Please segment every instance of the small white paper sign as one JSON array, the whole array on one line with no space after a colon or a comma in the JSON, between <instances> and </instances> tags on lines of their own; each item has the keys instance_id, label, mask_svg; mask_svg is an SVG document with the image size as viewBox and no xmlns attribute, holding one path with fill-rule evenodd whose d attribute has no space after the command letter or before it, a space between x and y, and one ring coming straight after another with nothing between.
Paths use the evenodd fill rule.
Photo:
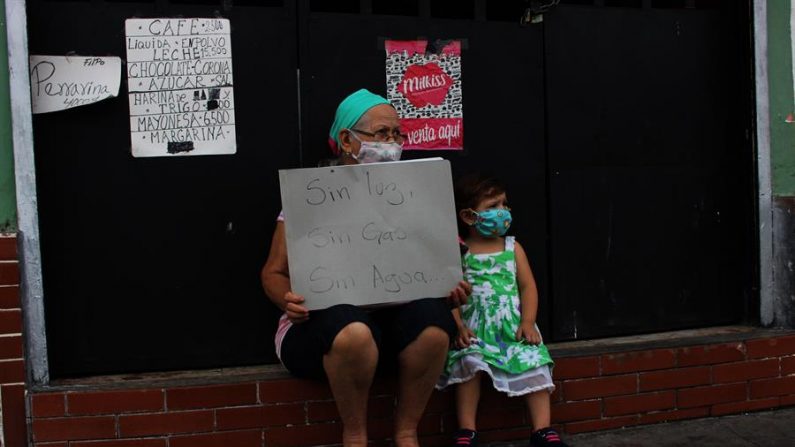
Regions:
<instances>
[{"instance_id":1,"label":"small white paper sign","mask_svg":"<svg viewBox=\"0 0 795 447\"><path fill-rule=\"evenodd\" d=\"M94 103L118 95L121 76L121 59L116 57L60 56L33 55L29 56L32 113L36 114L57 111Z\"/></svg>"},{"instance_id":2,"label":"small white paper sign","mask_svg":"<svg viewBox=\"0 0 795 447\"><path fill-rule=\"evenodd\" d=\"M421 160L279 171L282 203L284 208L291 290L305 297L307 309L320 309L342 303L361 305L408 301L428 297L445 297L462 278L450 166L448 161L440 159Z\"/></svg>"},{"instance_id":3,"label":"small white paper sign","mask_svg":"<svg viewBox=\"0 0 795 447\"><path fill-rule=\"evenodd\" d=\"M134 157L235 154L236 144L230 24L229 19L188 18L180 19L159 18L155 19L126 19L127 74L129 97L132 152Z\"/></svg>"}]
</instances>

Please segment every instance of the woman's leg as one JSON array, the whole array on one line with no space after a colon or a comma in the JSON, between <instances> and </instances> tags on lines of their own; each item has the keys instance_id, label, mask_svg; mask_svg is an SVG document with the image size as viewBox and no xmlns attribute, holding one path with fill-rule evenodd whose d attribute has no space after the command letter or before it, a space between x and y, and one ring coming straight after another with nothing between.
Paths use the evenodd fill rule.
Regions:
<instances>
[{"instance_id":1,"label":"woman's leg","mask_svg":"<svg viewBox=\"0 0 795 447\"><path fill-rule=\"evenodd\" d=\"M343 423L343 443L347 446L367 445L366 414L367 398L379 355L380 331L372 322L368 314L360 309L350 305L339 305L320 311L311 311L309 321L294 325L288 330L281 347L281 361L290 372L299 377L320 380L328 380Z\"/></svg>"},{"instance_id":2,"label":"woman's leg","mask_svg":"<svg viewBox=\"0 0 795 447\"><path fill-rule=\"evenodd\" d=\"M365 323L355 322L344 327L336 336L328 353L323 356L323 364L343 425L343 446L366 446L368 441L367 432L367 407L369 390L373 379L378 359L378 350L370 329Z\"/></svg>"},{"instance_id":3,"label":"woman's leg","mask_svg":"<svg viewBox=\"0 0 795 447\"><path fill-rule=\"evenodd\" d=\"M398 353L398 403L395 416L395 444L399 447L412 447L418 445L417 434L417 427L433 390L444 368L451 334L455 331L455 323L448 305L444 299L422 299L403 305L393 316L391 324L384 327L385 335L390 337L390 344Z\"/></svg>"},{"instance_id":4,"label":"woman's leg","mask_svg":"<svg viewBox=\"0 0 795 447\"><path fill-rule=\"evenodd\" d=\"M399 369L398 402L395 418L395 444L399 447L411 447L418 446L417 427L426 405L443 369L449 344L449 335L440 328L431 326L423 330L418 337L399 354Z\"/></svg>"},{"instance_id":5,"label":"woman's leg","mask_svg":"<svg viewBox=\"0 0 795 447\"><path fill-rule=\"evenodd\" d=\"M459 429L464 429L476 431L476 418L481 388L481 373L479 372L470 380L456 385L456 402L457 416Z\"/></svg>"},{"instance_id":6,"label":"woman's leg","mask_svg":"<svg viewBox=\"0 0 795 447\"><path fill-rule=\"evenodd\" d=\"M550 394L548 390L541 390L525 396L527 408L530 413L533 430L534 432L542 428L549 427L551 422L550 398Z\"/></svg>"}]
</instances>

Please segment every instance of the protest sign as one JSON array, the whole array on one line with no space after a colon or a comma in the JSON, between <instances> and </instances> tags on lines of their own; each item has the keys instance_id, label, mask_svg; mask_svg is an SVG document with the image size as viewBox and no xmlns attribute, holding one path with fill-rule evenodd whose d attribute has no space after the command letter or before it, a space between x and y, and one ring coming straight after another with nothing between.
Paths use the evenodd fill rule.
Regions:
<instances>
[{"instance_id":1,"label":"protest sign","mask_svg":"<svg viewBox=\"0 0 795 447\"><path fill-rule=\"evenodd\" d=\"M279 170L281 194L285 220L289 267L292 291L305 297L308 309L320 309L342 303L362 305L407 301L421 298L446 296L462 278L450 168L448 161L440 159L423 160L303 169Z\"/></svg>"},{"instance_id":2,"label":"protest sign","mask_svg":"<svg viewBox=\"0 0 795 447\"><path fill-rule=\"evenodd\" d=\"M57 111L94 103L118 95L121 76L121 60L117 57L59 56L33 55L29 56L32 113L36 114Z\"/></svg>"}]
</instances>

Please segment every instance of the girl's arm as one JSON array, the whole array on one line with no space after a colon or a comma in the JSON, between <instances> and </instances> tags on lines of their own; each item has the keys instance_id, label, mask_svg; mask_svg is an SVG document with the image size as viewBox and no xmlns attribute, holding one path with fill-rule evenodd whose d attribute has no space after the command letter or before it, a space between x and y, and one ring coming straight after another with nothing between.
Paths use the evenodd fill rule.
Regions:
<instances>
[{"instance_id":1,"label":"girl's arm","mask_svg":"<svg viewBox=\"0 0 795 447\"><path fill-rule=\"evenodd\" d=\"M517 340L526 340L530 343L536 345L541 343L541 337L536 327L536 322L538 303L538 294L536 285L526 253L518 242L515 242L515 253L517 280L519 288L521 305L521 322L516 334Z\"/></svg>"},{"instance_id":2,"label":"girl's arm","mask_svg":"<svg viewBox=\"0 0 795 447\"><path fill-rule=\"evenodd\" d=\"M452 310L453 317L456 323L458 330L458 334L454 341L454 345L458 348L464 348L470 345L470 339L474 337L474 333L466 326L461 317L459 307Z\"/></svg>"},{"instance_id":3,"label":"girl's arm","mask_svg":"<svg viewBox=\"0 0 795 447\"><path fill-rule=\"evenodd\" d=\"M292 322L297 323L305 321L309 316L309 311L303 306L304 298L291 292L288 263L284 222L277 222L272 241L268 258L261 272L261 281L265 292L274 304L284 311Z\"/></svg>"}]
</instances>

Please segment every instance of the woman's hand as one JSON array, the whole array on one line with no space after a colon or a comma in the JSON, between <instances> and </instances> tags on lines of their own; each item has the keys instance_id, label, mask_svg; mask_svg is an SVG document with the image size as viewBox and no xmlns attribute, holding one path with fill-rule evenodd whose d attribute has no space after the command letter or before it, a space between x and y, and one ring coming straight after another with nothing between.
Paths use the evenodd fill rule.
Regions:
<instances>
[{"instance_id":1,"label":"woman's hand","mask_svg":"<svg viewBox=\"0 0 795 447\"><path fill-rule=\"evenodd\" d=\"M289 291L284 296L284 300L287 304L285 308L285 312L289 320L293 323L302 323L309 319L309 310L303 305L305 298Z\"/></svg>"},{"instance_id":2,"label":"woman's hand","mask_svg":"<svg viewBox=\"0 0 795 447\"><path fill-rule=\"evenodd\" d=\"M517 341L525 341L533 345L539 345L542 341L541 336L539 332L536 327L535 323L531 322L526 322L522 321L516 333Z\"/></svg>"},{"instance_id":3,"label":"woman's hand","mask_svg":"<svg viewBox=\"0 0 795 447\"><path fill-rule=\"evenodd\" d=\"M471 343L471 339L475 337L475 335L467 326L463 325L458 325L458 334L454 341L455 348L462 349L468 347Z\"/></svg>"},{"instance_id":4,"label":"woman's hand","mask_svg":"<svg viewBox=\"0 0 795 447\"><path fill-rule=\"evenodd\" d=\"M471 293L472 288L470 284L466 281L462 280L457 285L447 296L447 301L451 308L456 308L467 303L468 297Z\"/></svg>"}]
</instances>

